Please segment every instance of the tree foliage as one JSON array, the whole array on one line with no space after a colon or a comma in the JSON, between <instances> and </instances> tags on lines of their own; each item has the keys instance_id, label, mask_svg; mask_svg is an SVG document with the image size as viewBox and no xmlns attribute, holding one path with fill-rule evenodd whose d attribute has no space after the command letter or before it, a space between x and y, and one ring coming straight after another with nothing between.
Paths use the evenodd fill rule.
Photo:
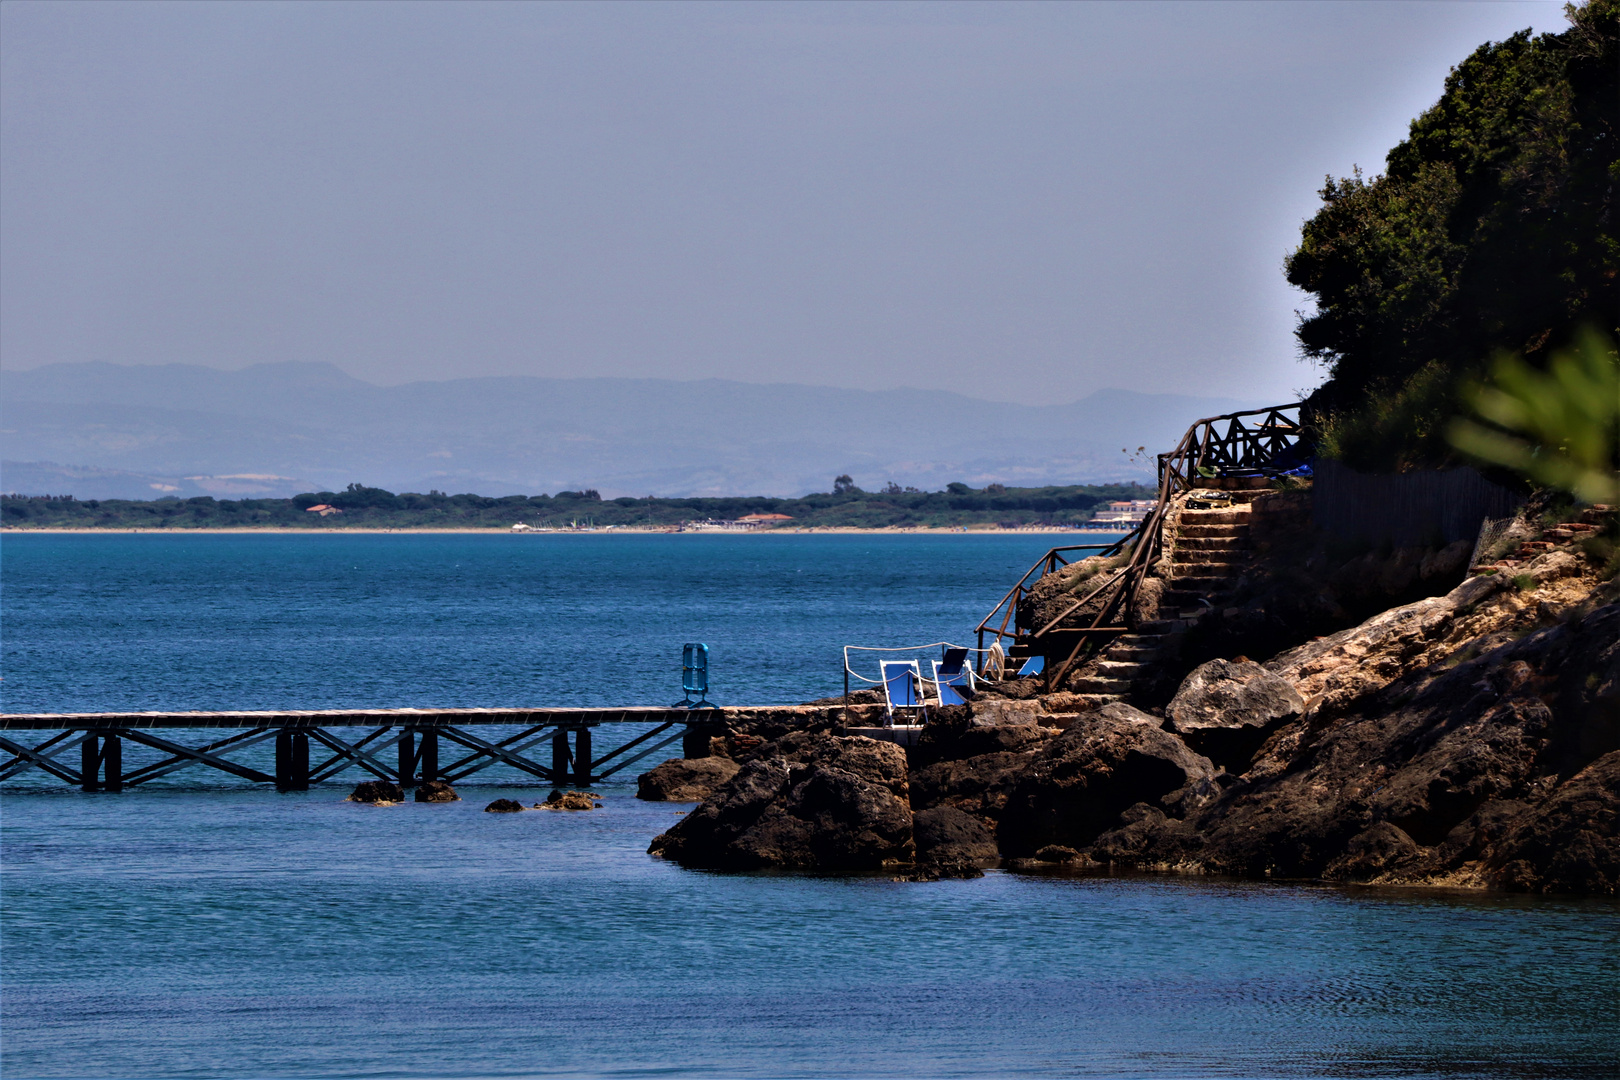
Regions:
<instances>
[{"instance_id":1,"label":"tree foliage","mask_svg":"<svg viewBox=\"0 0 1620 1080\"><path fill-rule=\"evenodd\" d=\"M1296 333L1304 354L1329 366L1329 380L1312 398L1325 452L1362 468L1387 469L1439 464L1450 454L1444 427L1471 381L1488 376L1492 357L1509 351L1540 369L1554 352L1573 345L1584 327L1614 328L1620 304L1617 294L1616 186L1620 179L1619 0L1592 0L1565 10L1572 26L1563 33L1532 37L1528 30L1482 46L1451 72L1440 101L1412 123L1408 138L1389 152L1383 176L1327 179L1319 212L1304 226L1300 246L1286 261L1287 280L1315 296L1315 311L1302 319Z\"/></svg>"}]
</instances>

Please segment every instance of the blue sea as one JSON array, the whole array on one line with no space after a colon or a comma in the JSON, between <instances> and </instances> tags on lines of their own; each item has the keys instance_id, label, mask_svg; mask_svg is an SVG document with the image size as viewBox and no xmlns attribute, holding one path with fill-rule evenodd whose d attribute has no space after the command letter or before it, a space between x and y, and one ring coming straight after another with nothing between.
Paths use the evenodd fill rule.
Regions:
<instances>
[{"instance_id":1,"label":"blue sea","mask_svg":"<svg viewBox=\"0 0 1620 1080\"><path fill-rule=\"evenodd\" d=\"M483 815L492 797L544 798L517 773L492 770L458 786L464 802L378 808L343 802L354 773L307 792L278 794L219 773L187 770L123 794L85 794L33 771L0 784L0 1073L28 1076L291 1077L721 1076L1588 1077L1620 1075L1620 907L1612 902L1189 879L992 872L980 880L909 884L862 876L728 875L683 870L644 855L648 841L689 807L635 801L633 770L600 787L601 811ZM4 711L667 704L679 698L680 644L709 643L716 701L731 704L801 701L842 691L841 646L959 641L1056 537L1023 535L883 536L6 535L0 542L0 649ZM599 747L635 732L601 728Z\"/></svg>"}]
</instances>

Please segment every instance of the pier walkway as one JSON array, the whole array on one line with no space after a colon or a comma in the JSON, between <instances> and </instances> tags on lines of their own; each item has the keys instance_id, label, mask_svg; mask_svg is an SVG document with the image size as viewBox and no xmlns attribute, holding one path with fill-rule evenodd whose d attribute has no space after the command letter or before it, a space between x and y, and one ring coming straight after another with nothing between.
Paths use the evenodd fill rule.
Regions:
<instances>
[{"instance_id":1,"label":"pier walkway","mask_svg":"<svg viewBox=\"0 0 1620 1080\"><path fill-rule=\"evenodd\" d=\"M684 757L707 756L709 737L733 721L771 717L808 724L844 711L823 706L692 708L417 709L65 714L0 714L0 750L11 756L0 764L0 782L34 768L87 791L119 791L198 765L285 790L302 790L352 768L407 787L436 780L454 783L495 764L504 764L554 786L593 784L682 739ZM592 730L603 724L648 724L651 728L599 757L592 757ZM240 761L241 751L274 741L274 773ZM126 770L122 762L125 742L157 750L161 759ZM201 745L178 741L175 731L231 731ZM518 729L501 739L467 730L474 726ZM549 761L532 759L526 753L549 744ZM47 732L53 733L36 745L25 745Z\"/></svg>"}]
</instances>

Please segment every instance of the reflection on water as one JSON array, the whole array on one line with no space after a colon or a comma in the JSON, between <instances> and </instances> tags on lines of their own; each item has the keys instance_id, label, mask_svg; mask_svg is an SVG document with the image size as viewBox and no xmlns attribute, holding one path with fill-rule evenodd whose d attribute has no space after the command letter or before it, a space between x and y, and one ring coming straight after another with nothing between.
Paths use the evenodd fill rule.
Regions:
<instances>
[{"instance_id":1,"label":"reflection on water","mask_svg":"<svg viewBox=\"0 0 1620 1080\"><path fill-rule=\"evenodd\" d=\"M733 876L682 870L645 856L646 843L684 808L636 802L628 785L606 785L602 812L483 815L482 805L511 788L465 789L462 803L374 808L345 803L333 788L300 794L152 790L94 797L70 792L6 794L2 804L4 1027L0 1058L7 1075L792 1075L1531 1075L1613 1075L1620 1032L1615 1006L1620 909L1610 903L1329 889L1191 880L993 873L982 880L903 884L872 877Z\"/></svg>"}]
</instances>

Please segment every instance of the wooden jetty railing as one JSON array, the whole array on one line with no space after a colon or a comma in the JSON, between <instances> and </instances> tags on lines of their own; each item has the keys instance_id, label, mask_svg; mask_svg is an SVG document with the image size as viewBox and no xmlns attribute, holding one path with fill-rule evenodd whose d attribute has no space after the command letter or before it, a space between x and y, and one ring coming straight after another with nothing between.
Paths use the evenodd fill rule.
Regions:
<instances>
[{"instance_id":1,"label":"wooden jetty railing","mask_svg":"<svg viewBox=\"0 0 1620 1080\"><path fill-rule=\"evenodd\" d=\"M1048 687L1056 688L1083 653L1099 647L1127 629L1127 614L1140 584L1161 552L1163 524L1173 499L1203 482L1229 476L1261 476L1275 474L1286 453L1299 445L1303 433L1299 412L1304 402L1202 419L1190 426L1172 452L1158 455L1158 492L1154 509L1135 530L1111 545L1082 545L1052 549L1028 571L977 626L981 649L987 632L999 640L1010 638L1013 646L1046 656L1045 676ZM1104 558L1130 552L1124 563L1096 576L1060 613L1038 628L1017 625L1017 606L1042 577L1069 563L1062 553L1091 549ZM1060 624L1076 612L1095 603L1096 611L1088 625L1063 628Z\"/></svg>"},{"instance_id":2,"label":"wooden jetty railing","mask_svg":"<svg viewBox=\"0 0 1620 1080\"><path fill-rule=\"evenodd\" d=\"M606 778L680 739L699 739L706 754L708 733L732 710L665 708L509 710L491 709L172 713L0 714L0 749L12 756L0 764L0 782L34 768L86 790L120 791L198 765L285 790L301 790L353 768L408 787L434 780L456 782L495 764L505 764L550 785L588 785ZM605 723L647 723L651 729L593 760L591 729ZM227 756L274 739L276 772L270 774ZM162 759L126 771L121 760L125 741L160 751ZM178 729L233 729L231 734L199 746L179 742L168 732ZM519 727L509 738L492 739L466 729L470 725ZM550 763L530 759L524 752L549 740ZM22 732L55 732L32 747L17 741ZM453 760L442 760L441 751L452 748ZM359 737L332 729L357 729Z\"/></svg>"}]
</instances>

